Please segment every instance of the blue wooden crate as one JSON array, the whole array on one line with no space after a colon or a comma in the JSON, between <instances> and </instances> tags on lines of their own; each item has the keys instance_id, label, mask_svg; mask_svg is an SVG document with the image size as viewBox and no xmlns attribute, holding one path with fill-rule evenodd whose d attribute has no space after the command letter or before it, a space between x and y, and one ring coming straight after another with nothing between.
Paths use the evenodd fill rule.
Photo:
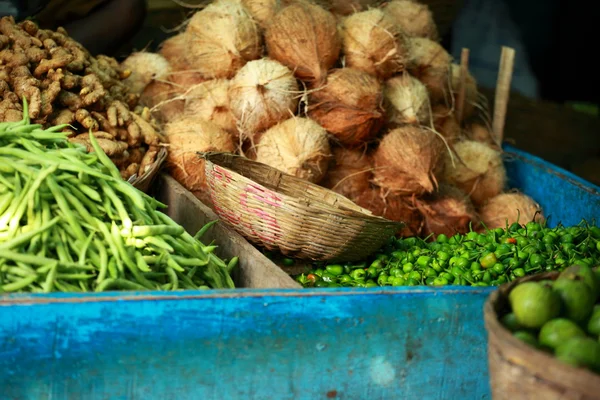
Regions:
<instances>
[{"instance_id":1,"label":"blue wooden crate","mask_svg":"<svg viewBox=\"0 0 600 400\"><path fill-rule=\"evenodd\" d=\"M118 293L82 295L14 295L0 298L0 399L178 399L490 399L487 367L486 336L482 315L483 303L493 288L447 287L434 288L238 290L233 297L231 291L168 293ZM571 224L600 217L600 189L566 172L518 150L506 148L511 159L507 164L511 185L534 197L551 216L551 223Z\"/></svg>"}]
</instances>

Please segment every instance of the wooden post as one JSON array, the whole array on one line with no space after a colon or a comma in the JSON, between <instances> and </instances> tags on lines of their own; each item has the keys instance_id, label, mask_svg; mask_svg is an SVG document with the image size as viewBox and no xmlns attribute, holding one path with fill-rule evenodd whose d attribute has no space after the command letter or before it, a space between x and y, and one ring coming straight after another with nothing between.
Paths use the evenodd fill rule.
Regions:
<instances>
[{"instance_id":1,"label":"wooden post","mask_svg":"<svg viewBox=\"0 0 600 400\"><path fill-rule=\"evenodd\" d=\"M495 141L498 145L502 145L507 108L510 93L510 89L514 65L515 50L511 48L503 46L501 55L499 71L496 88L493 123L492 122L493 133Z\"/></svg>"},{"instance_id":2,"label":"wooden post","mask_svg":"<svg viewBox=\"0 0 600 400\"><path fill-rule=\"evenodd\" d=\"M460 73L460 77L458 91L456 106L456 116L459 123L462 123L464 110L464 105L466 93L466 82L468 71L469 53L469 49L463 48L461 52Z\"/></svg>"}]
</instances>

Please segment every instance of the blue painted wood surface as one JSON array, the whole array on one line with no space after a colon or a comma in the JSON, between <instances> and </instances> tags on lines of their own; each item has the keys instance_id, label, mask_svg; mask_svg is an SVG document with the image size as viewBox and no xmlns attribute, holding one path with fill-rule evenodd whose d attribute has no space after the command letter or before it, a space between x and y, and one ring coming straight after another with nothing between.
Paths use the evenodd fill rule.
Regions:
<instances>
[{"instance_id":1,"label":"blue painted wood surface","mask_svg":"<svg viewBox=\"0 0 600 400\"><path fill-rule=\"evenodd\" d=\"M62 399L359 399L490 399L487 368L486 337L482 315L483 304L492 289L482 288L450 287L446 288L329 289L297 290L252 290L172 293L138 293L18 295L0 297L0 400ZM552 216L551 223L577 224L582 218L600 218L600 192L598 188L527 154L507 148L512 160L506 162L511 184L537 199Z\"/></svg>"}]
</instances>

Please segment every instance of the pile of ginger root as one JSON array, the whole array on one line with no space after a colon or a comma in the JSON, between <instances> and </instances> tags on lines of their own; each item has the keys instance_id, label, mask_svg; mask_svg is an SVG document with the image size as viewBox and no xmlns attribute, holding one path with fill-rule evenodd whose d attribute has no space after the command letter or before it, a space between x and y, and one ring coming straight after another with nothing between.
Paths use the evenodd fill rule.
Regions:
<instances>
[{"instance_id":1,"label":"pile of ginger root","mask_svg":"<svg viewBox=\"0 0 600 400\"><path fill-rule=\"evenodd\" d=\"M123 178L142 177L153 164L164 141L148 109L138 106L138 96L131 93L123 81L132 73L121 68L114 58L101 55L94 57L79 43L72 39L62 27L55 31L41 29L33 22L28 20L18 23L11 17L1 17L0 22L0 122L21 120L23 116L22 100L26 99L29 105L29 116L33 122L47 127L64 124L70 124L64 130L68 135L70 141L86 146L89 151L93 150L88 137L91 130L102 148L120 170Z\"/></svg>"}]
</instances>

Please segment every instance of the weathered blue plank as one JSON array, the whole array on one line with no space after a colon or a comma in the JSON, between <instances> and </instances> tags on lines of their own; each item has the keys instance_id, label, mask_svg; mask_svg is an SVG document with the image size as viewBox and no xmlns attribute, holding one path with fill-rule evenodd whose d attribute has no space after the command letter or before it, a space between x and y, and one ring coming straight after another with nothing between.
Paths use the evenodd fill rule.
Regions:
<instances>
[{"instance_id":1,"label":"weathered blue plank","mask_svg":"<svg viewBox=\"0 0 600 400\"><path fill-rule=\"evenodd\" d=\"M484 329L480 311L488 289L393 289L368 291L348 289L320 291L241 291L234 297L222 292L200 292L174 296L85 296L45 296L44 303L33 306L26 302L38 296L20 296L13 303L0 304L2 327L0 342L0 384L3 399L317 399L337 398L350 399L417 398L422 399L486 398L488 391Z\"/></svg>"},{"instance_id":2,"label":"weathered blue plank","mask_svg":"<svg viewBox=\"0 0 600 400\"><path fill-rule=\"evenodd\" d=\"M546 215L550 217L549 223L552 227L561 222L565 225L574 225L580 223L583 217L590 222L594 219L600 224L600 187L584 180L567 171L557 167L539 158L510 146L505 146L507 160L505 164L507 169L510 187L518 188L539 202Z\"/></svg>"},{"instance_id":3,"label":"weathered blue plank","mask_svg":"<svg viewBox=\"0 0 600 400\"><path fill-rule=\"evenodd\" d=\"M489 398L486 345L482 308L490 289L460 287L439 289L419 288L282 290L241 290L233 292L135 293L24 295L0 297L0 400L57 399L329 399L480 399ZM541 160L507 146L507 168L511 184L537 200L551 217L551 223L577 224L582 219L600 219L600 189Z\"/></svg>"}]
</instances>

